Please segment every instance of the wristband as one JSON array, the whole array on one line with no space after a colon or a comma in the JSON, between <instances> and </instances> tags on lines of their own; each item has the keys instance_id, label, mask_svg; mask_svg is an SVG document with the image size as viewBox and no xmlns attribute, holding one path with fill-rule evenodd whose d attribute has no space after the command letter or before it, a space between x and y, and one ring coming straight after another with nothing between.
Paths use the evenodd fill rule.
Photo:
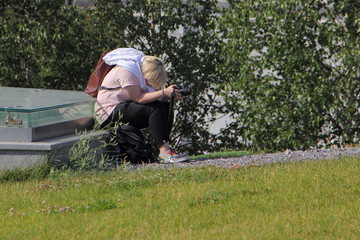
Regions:
<instances>
[{"instance_id":1,"label":"wristband","mask_svg":"<svg viewBox=\"0 0 360 240\"><path fill-rule=\"evenodd\" d=\"M163 88L162 91L162 96L159 100L159 101L163 100L164 96L165 98L165 93Z\"/></svg>"}]
</instances>

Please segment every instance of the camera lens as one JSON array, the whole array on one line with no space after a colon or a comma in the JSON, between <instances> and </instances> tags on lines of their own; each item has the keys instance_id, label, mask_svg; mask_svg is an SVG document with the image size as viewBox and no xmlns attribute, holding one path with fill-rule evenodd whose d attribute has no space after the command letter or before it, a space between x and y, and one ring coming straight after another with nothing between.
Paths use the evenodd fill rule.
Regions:
<instances>
[{"instance_id":1,"label":"camera lens","mask_svg":"<svg viewBox=\"0 0 360 240\"><path fill-rule=\"evenodd\" d=\"M180 91L181 95L183 96L187 96L191 94L191 90L187 88L182 88Z\"/></svg>"}]
</instances>

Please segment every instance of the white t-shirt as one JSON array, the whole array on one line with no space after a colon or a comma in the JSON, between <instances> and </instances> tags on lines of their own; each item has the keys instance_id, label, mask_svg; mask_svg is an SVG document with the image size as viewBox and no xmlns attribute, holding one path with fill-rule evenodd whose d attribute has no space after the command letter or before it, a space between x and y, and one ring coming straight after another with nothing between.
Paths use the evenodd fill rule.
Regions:
<instances>
[{"instance_id":1,"label":"white t-shirt","mask_svg":"<svg viewBox=\"0 0 360 240\"><path fill-rule=\"evenodd\" d=\"M124 88L131 86L139 86L139 81L135 75L128 71L124 68L119 66L115 66L106 76L103 81L102 86L109 88L113 88L122 87L115 90L109 90L103 89L98 92L97 100L95 104L95 118L100 124L104 122L109 116L113 111L118 104L129 101L130 99L126 93L124 92Z\"/></svg>"}]
</instances>

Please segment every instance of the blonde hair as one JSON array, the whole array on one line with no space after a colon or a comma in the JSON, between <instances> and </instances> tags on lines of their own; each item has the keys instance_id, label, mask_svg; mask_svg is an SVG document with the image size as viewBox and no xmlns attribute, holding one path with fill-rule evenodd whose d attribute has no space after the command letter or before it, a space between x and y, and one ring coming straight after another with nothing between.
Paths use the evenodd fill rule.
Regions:
<instances>
[{"instance_id":1,"label":"blonde hair","mask_svg":"<svg viewBox=\"0 0 360 240\"><path fill-rule=\"evenodd\" d=\"M156 89L160 89L166 82L168 79L166 71L163 63L162 60L157 57L153 56L145 56L143 61L141 65L141 69L145 79Z\"/></svg>"}]
</instances>

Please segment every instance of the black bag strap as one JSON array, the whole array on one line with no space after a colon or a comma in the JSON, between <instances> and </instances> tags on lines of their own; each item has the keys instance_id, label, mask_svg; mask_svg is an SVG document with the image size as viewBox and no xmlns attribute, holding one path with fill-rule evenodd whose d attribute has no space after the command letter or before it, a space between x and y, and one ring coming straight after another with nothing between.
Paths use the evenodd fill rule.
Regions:
<instances>
[{"instance_id":1,"label":"black bag strap","mask_svg":"<svg viewBox=\"0 0 360 240\"><path fill-rule=\"evenodd\" d=\"M168 116L168 125L171 130L174 120L174 115L175 99L176 101L175 94L175 88L174 88L170 98L170 104Z\"/></svg>"}]
</instances>

